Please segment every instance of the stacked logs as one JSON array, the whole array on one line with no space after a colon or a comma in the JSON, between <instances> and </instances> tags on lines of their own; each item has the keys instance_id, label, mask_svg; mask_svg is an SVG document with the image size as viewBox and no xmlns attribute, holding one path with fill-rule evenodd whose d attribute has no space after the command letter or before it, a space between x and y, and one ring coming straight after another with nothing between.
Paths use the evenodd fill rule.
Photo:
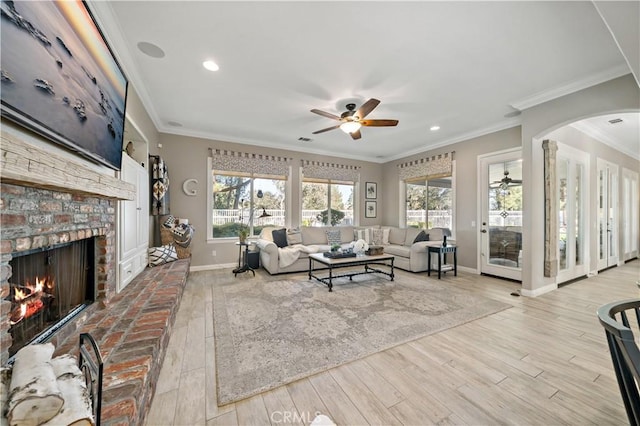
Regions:
<instances>
[{"instance_id":1,"label":"stacked logs","mask_svg":"<svg viewBox=\"0 0 640 426\"><path fill-rule=\"evenodd\" d=\"M68 354L52 359L54 346L50 343L27 345L16 353L12 370L5 369L0 372L2 415L0 419L0 425L7 424L11 426L62 425L94 425L92 405L83 375L78 367L76 358Z\"/></svg>"}]
</instances>

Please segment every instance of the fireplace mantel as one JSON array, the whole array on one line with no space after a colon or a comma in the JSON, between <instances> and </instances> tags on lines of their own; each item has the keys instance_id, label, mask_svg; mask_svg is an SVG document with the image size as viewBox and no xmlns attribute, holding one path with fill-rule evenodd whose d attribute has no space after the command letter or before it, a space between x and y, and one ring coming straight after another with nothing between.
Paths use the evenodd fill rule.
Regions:
<instances>
[{"instance_id":1,"label":"fireplace mantel","mask_svg":"<svg viewBox=\"0 0 640 426\"><path fill-rule=\"evenodd\" d=\"M28 143L4 131L1 136L0 149L0 178L4 182L57 190L74 193L124 200L133 200L135 196L135 187L131 184L114 177L100 173L82 164L77 160L66 158Z\"/></svg>"}]
</instances>

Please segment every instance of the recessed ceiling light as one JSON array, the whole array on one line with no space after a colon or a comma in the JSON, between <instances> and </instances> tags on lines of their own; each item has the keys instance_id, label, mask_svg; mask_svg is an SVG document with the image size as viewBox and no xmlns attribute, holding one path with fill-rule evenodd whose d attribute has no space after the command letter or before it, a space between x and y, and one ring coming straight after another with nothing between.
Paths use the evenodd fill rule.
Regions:
<instances>
[{"instance_id":1,"label":"recessed ceiling light","mask_svg":"<svg viewBox=\"0 0 640 426\"><path fill-rule=\"evenodd\" d=\"M208 61L204 61L203 64L204 68L211 71L215 71L219 70L219 67L214 61L210 60L206 60Z\"/></svg>"},{"instance_id":2,"label":"recessed ceiling light","mask_svg":"<svg viewBox=\"0 0 640 426\"><path fill-rule=\"evenodd\" d=\"M147 42L138 42L137 45L138 49L143 53L151 57L156 58L162 58L165 56L165 52L161 48L154 44Z\"/></svg>"},{"instance_id":3,"label":"recessed ceiling light","mask_svg":"<svg viewBox=\"0 0 640 426\"><path fill-rule=\"evenodd\" d=\"M432 126L430 128L431 131L436 131L440 129L440 126L436 125Z\"/></svg>"}]
</instances>

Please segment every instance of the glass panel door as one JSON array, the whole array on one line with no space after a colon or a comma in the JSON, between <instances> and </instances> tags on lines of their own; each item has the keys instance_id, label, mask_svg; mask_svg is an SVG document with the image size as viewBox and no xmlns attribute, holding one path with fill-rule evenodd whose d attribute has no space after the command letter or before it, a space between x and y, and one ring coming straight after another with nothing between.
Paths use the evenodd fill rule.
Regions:
<instances>
[{"instance_id":1,"label":"glass panel door","mask_svg":"<svg viewBox=\"0 0 640 426\"><path fill-rule=\"evenodd\" d=\"M638 173L627 169L623 169L623 193L622 197L623 211L623 228L624 248L623 259L626 261L638 257L638 247L639 229L638 202L639 194L638 179L639 181Z\"/></svg>"},{"instance_id":2,"label":"glass panel door","mask_svg":"<svg viewBox=\"0 0 640 426\"><path fill-rule=\"evenodd\" d=\"M481 226L479 227L481 244L480 253L481 259L480 264L482 273L493 275L516 280L521 280L522 255L522 167L521 152L518 150L505 153L482 157L480 161L482 206Z\"/></svg>"},{"instance_id":3,"label":"glass panel door","mask_svg":"<svg viewBox=\"0 0 640 426\"><path fill-rule=\"evenodd\" d=\"M585 219L588 215L588 192L584 189L588 183L585 179L585 171L589 162L589 157L587 153L558 143L558 151L556 164L558 196L558 271L557 282L561 283L584 275L588 272L586 259L588 250L586 245L588 229L585 225Z\"/></svg>"},{"instance_id":4,"label":"glass panel door","mask_svg":"<svg viewBox=\"0 0 640 426\"><path fill-rule=\"evenodd\" d=\"M599 158L597 162L598 186L598 271L618 264L618 258L618 169L617 165L613 164Z\"/></svg>"}]
</instances>

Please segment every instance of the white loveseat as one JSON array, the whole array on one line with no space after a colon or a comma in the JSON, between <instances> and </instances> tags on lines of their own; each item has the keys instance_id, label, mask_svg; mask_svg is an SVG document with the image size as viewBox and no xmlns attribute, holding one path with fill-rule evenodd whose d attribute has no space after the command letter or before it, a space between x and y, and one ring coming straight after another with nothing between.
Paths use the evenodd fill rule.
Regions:
<instances>
[{"instance_id":1,"label":"white loveseat","mask_svg":"<svg viewBox=\"0 0 640 426\"><path fill-rule=\"evenodd\" d=\"M421 230L416 228L402 228L386 226L356 227L352 226L341 226L337 227L303 227L288 234L290 242L289 246L280 248L273 242L272 231L277 228L264 228L256 243L260 251L261 266L271 274L307 271L309 266L308 253L329 251L330 247L327 237L327 230L340 230L341 247L348 248L356 238L363 237L370 244L384 245L384 252L395 256L394 267L413 272L420 272L428 270L427 251L427 246L442 244L444 235L451 236L450 231L445 228L433 228L424 231L429 235L429 241L413 242ZM376 232L376 236L383 235L382 241L373 241L373 229L382 229L382 233ZM453 244L455 241L447 239Z\"/></svg>"}]
</instances>

